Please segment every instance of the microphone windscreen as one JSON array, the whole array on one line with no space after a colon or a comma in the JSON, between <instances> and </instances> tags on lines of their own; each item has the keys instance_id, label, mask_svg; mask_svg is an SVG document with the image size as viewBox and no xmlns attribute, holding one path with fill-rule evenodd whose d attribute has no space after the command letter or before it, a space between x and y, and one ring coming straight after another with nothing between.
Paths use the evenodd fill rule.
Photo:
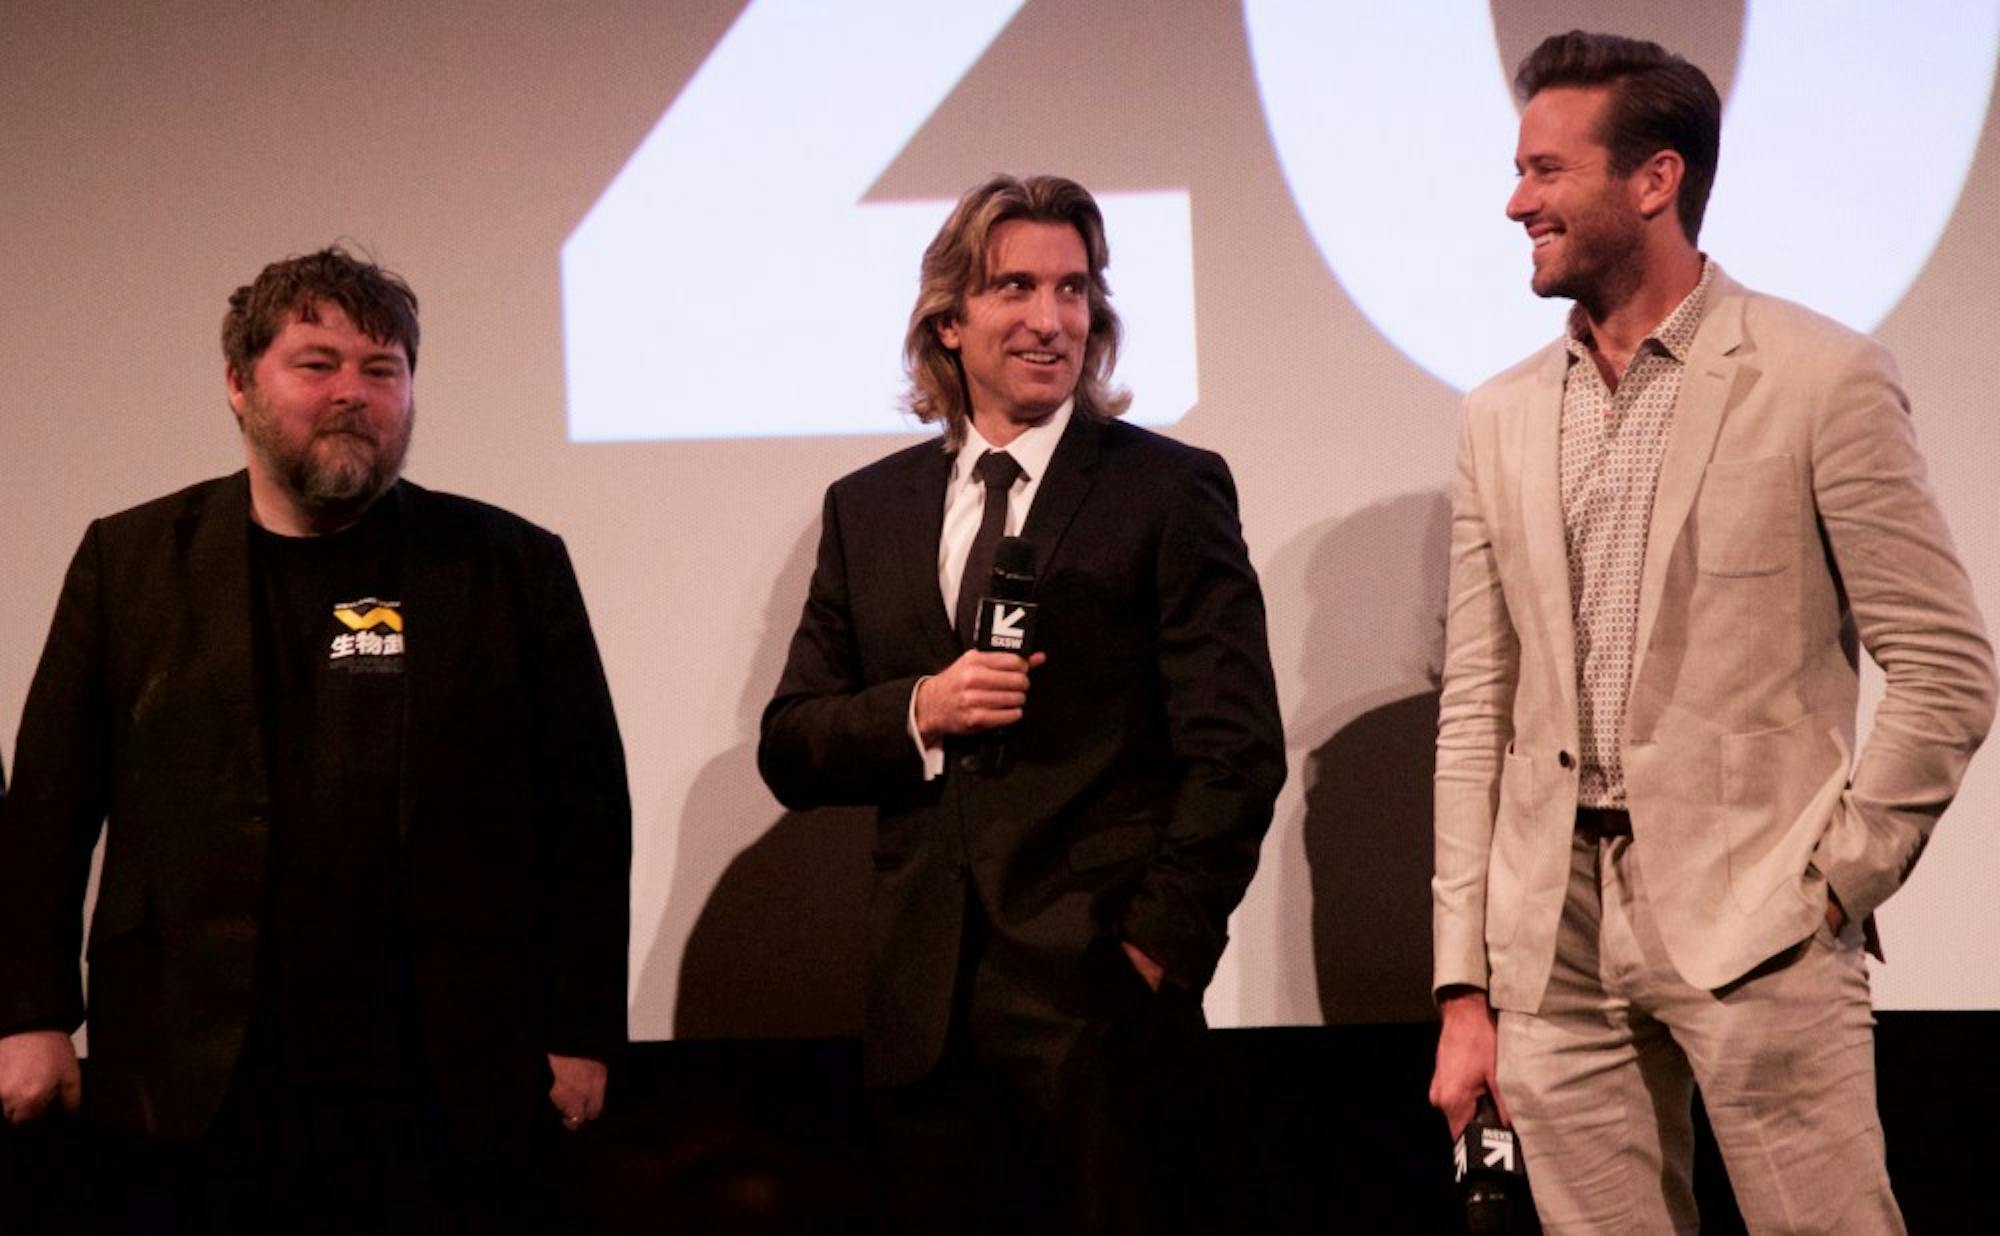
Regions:
<instances>
[{"instance_id":1,"label":"microphone windscreen","mask_svg":"<svg viewBox=\"0 0 2000 1236\"><path fill-rule=\"evenodd\" d=\"M995 551L994 568L996 572L1017 576L1033 577L1035 573L1034 552L1033 543L1025 538L1016 536L1004 537L999 541Z\"/></svg>"}]
</instances>

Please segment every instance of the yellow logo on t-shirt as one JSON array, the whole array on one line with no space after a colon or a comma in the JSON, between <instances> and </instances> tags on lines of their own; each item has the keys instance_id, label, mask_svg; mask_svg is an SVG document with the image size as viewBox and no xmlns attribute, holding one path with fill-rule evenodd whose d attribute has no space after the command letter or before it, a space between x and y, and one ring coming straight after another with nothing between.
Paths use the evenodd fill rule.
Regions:
<instances>
[{"instance_id":1,"label":"yellow logo on t-shirt","mask_svg":"<svg viewBox=\"0 0 2000 1236\"><path fill-rule=\"evenodd\" d=\"M399 602L380 602L371 598L360 601L335 605L334 617L350 629L356 631L369 630L385 625L395 632L403 632L403 620L398 610Z\"/></svg>"},{"instance_id":2,"label":"yellow logo on t-shirt","mask_svg":"<svg viewBox=\"0 0 2000 1236\"><path fill-rule=\"evenodd\" d=\"M370 597L352 602L335 604L332 615L344 629L332 639L329 661L339 661L354 657L399 658L405 653L404 622L398 601L386 601Z\"/></svg>"}]
</instances>

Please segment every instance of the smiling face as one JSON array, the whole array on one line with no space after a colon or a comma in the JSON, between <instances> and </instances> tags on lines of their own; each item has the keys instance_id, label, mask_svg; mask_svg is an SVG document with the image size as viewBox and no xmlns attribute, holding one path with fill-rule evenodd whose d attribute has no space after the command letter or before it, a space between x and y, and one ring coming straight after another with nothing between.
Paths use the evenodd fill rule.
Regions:
<instances>
[{"instance_id":1,"label":"smiling face","mask_svg":"<svg viewBox=\"0 0 2000 1236\"><path fill-rule=\"evenodd\" d=\"M995 226L987 239L985 280L965 295L962 313L937 327L940 341L960 358L970 399L973 424L987 441L999 447L1055 411L1074 391L1081 372L1090 330L1090 273L1085 245L1079 232L1069 224L1016 219Z\"/></svg>"},{"instance_id":2,"label":"smiling face","mask_svg":"<svg viewBox=\"0 0 2000 1236\"><path fill-rule=\"evenodd\" d=\"M1646 220L1638 206L1644 170L1623 177L1613 172L1610 153L1599 137L1610 94L1607 88L1552 87L1536 93L1523 110L1516 160L1519 181L1507 205L1508 217L1524 225L1533 245L1531 286L1538 296L1575 298L1589 310L1617 300L1620 288L1641 278Z\"/></svg>"},{"instance_id":3,"label":"smiling face","mask_svg":"<svg viewBox=\"0 0 2000 1236\"><path fill-rule=\"evenodd\" d=\"M414 414L411 367L402 346L382 343L356 328L340 306L322 300L315 307L316 323L292 316L247 374L232 367L226 374L230 402L244 433L253 492L261 519L285 525L294 521L264 509L264 498L276 498L310 525L335 524L357 516L397 479L407 451Z\"/></svg>"}]
</instances>

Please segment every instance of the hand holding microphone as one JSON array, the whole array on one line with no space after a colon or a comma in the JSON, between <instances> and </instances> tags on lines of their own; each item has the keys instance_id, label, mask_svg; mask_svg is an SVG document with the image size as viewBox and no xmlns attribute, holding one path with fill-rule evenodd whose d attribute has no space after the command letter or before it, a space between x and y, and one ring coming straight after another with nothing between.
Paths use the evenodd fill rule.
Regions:
<instances>
[{"instance_id":1,"label":"hand holding microphone","mask_svg":"<svg viewBox=\"0 0 2000 1236\"><path fill-rule=\"evenodd\" d=\"M917 692L917 729L927 743L947 737L964 737L1011 725L1021 720L1029 683L1029 671L1041 665L1047 657L1039 652L1025 658L1016 654L985 652L976 648L967 650L947 668L925 680Z\"/></svg>"},{"instance_id":2,"label":"hand holding microphone","mask_svg":"<svg viewBox=\"0 0 2000 1236\"><path fill-rule=\"evenodd\" d=\"M1022 720L1031 670L1046 662L1046 654L1035 649L1036 604L1030 599L1036 582L1033 544L1022 537L1005 537L997 544L990 581L977 606L974 645L943 671L926 680L918 690L916 703L918 731L927 742L950 736L961 737L1001 730Z\"/></svg>"}]
</instances>

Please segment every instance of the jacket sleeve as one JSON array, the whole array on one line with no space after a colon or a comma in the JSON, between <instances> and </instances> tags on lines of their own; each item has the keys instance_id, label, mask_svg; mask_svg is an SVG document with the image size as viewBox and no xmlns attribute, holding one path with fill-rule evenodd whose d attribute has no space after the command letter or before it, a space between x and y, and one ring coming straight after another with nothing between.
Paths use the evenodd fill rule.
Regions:
<instances>
[{"instance_id":1,"label":"jacket sleeve","mask_svg":"<svg viewBox=\"0 0 2000 1236\"><path fill-rule=\"evenodd\" d=\"M1485 929L1488 870L1504 753L1512 737L1512 714L1520 653L1518 638L1504 598L1485 501L1480 486L1473 415L1469 408L1461 435L1452 499L1446 632L1434 789L1433 990L1459 985L1487 988L1489 976Z\"/></svg>"},{"instance_id":2,"label":"jacket sleeve","mask_svg":"<svg viewBox=\"0 0 2000 1236\"><path fill-rule=\"evenodd\" d=\"M538 569L537 628L541 638L535 714L542 719L536 775L535 828L544 862L541 889L550 949L549 1052L609 1060L625 1043L626 1027L631 811L623 751L609 690L571 561L560 541L555 539L551 556Z\"/></svg>"},{"instance_id":3,"label":"jacket sleeve","mask_svg":"<svg viewBox=\"0 0 2000 1236\"><path fill-rule=\"evenodd\" d=\"M12 792L0 800L0 958L0 1035L28 1029L75 1030L85 1015L80 970L83 906L92 853L106 814L109 735L99 526L93 525L76 553L65 580L48 639L31 686L16 747L16 774Z\"/></svg>"},{"instance_id":4,"label":"jacket sleeve","mask_svg":"<svg viewBox=\"0 0 2000 1236\"><path fill-rule=\"evenodd\" d=\"M1119 924L1121 934L1161 966L1174 984L1194 991L1206 987L1226 943L1228 921L1254 874L1275 800L1286 776L1285 749L1268 645L1265 603L1241 533L1234 481L1221 457L1200 451L1169 504L1157 549L1158 654L1172 759L1178 768L1178 783L1162 840Z\"/></svg>"},{"instance_id":5,"label":"jacket sleeve","mask_svg":"<svg viewBox=\"0 0 2000 1236\"><path fill-rule=\"evenodd\" d=\"M1823 415L1816 420L1812 448L1812 485L1820 526L1862 643L1884 673L1886 689L1843 796L1813 856L1848 916L1863 919L1902 885L1928 840L1932 827L1954 796L1973 753L1991 726L1995 704L1994 661L1972 591L1926 478L1905 396L1887 352L1863 339L1831 389Z\"/></svg>"},{"instance_id":6,"label":"jacket sleeve","mask_svg":"<svg viewBox=\"0 0 2000 1236\"><path fill-rule=\"evenodd\" d=\"M922 762L908 730L908 712L918 676L901 676L882 682L867 682L857 634L853 595L857 582L850 574L844 546L843 512L834 489L826 495L817 558L805 605L778 687L762 718L757 767L772 792L787 808L880 804L894 789L914 784L922 777Z\"/></svg>"}]
</instances>

